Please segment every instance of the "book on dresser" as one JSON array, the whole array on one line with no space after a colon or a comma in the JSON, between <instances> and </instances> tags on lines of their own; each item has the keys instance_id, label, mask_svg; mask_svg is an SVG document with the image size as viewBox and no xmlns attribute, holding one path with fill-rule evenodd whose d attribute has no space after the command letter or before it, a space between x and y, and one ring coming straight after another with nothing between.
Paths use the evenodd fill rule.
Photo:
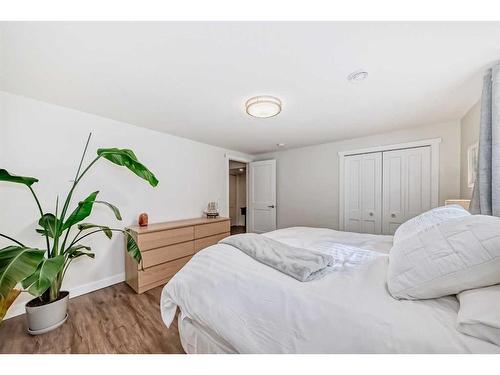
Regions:
<instances>
[{"instance_id":1,"label":"book on dresser","mask_svg":"<svg viewBox=\"0 0 500 375\"><path fill-rule=\"evenodd\" d=\"M128 228L140 248L142 257L142 267L126 255L125 259L126 283L139 294L143 292L168 282L190 259L195 253L207 247L215 244L222 239L230 235L230 218L197 218L191 219L151 224L145 227L133 226Z\"/></svg>"}]
</instances>

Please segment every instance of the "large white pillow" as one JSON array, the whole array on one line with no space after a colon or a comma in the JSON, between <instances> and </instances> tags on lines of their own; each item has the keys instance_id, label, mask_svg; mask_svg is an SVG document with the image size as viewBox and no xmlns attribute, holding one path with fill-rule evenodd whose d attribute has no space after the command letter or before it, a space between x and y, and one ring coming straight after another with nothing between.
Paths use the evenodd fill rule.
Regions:
<instances>
[{"instance_id":1,"label":"large white pillow","mask_svg":"<svg viewBox=\"0 0 500 375\"><path fill-rule=\"evenodd\" d=\"M435 208L425 212L405 222L398 227L394 235L393 242L394 244L412 235L428 228L436 224L460 217L469 216L469 212L459 205L454 204Z\"/></svg>"},{"instance_id":2,"label":"large white pillow","mask_svg":"<svg viewBox=\"0 0 500 375\"><path fill-rule=\"evenodd\" d=\"M421 299L436 298L447 295L456 294L464 290L482 287L500 283L500 218L481 215L469 215L436 224L397 242L391 250L389 259L388 280L388 289L392 296L399 299Z\"/></svg>"},{"instance_id":3,"label":"large white pillow","mask_svg":"<svg viewBox=\"0 0 500 375\"><path fill-rule=\"evenodd\" d=\"M500 346L500 285L493 286L464 291L456 295L460 303L460 308L458 312L457 323L457 330L462 333L484 340Z\"/></svg>"}]
</instances>

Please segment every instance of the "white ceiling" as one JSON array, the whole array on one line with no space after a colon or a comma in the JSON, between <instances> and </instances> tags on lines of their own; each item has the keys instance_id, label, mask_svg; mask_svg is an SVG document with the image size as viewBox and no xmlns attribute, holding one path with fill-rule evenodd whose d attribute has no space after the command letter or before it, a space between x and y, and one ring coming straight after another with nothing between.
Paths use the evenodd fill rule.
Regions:
<instances>
[{"instance_id":1,"label":"white ceiling","mask_svg":"<svg viewBox=\"0 0 500 375\"><path fill-rule=\"evenodd\" d=\"M87 112L203 142L249 153L259 153L276 149L276 143L286 143L286 148L308 145L372 134L400 128L444 122L461 118L480 96L482 76L485 69L500 58L500 23L456 23L282 22L222 22L100 23L72 22L4 23L0 24L0 89ZM260 94L279 96L283 103L283 112L275 118L259 119L249 117L244 110L245 99ZM358 84L349 83L345 77L357 68L369 71L368 80Z\"/></svg>"}]
</instances>

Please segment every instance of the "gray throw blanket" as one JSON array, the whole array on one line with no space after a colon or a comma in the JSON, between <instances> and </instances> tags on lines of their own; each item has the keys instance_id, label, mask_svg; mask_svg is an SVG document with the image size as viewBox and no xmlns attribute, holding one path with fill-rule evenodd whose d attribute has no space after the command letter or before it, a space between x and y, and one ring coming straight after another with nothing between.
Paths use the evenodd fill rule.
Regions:
<instances>
[{"instance_id":1,"label":"gray throw blanket","mask_svg":"<svg viewBox=\"0 0 500 375\"><path fill-rule=\"evenodd\" d=\"M249 256L260 262L294 278L302 282L316 279L324 275L328 266L333 266L334 260L332 256L311 250L293 247L259 234L249 233L227 237L218 243L230 245L240 250Z\"/></svg>"}]
</instances>

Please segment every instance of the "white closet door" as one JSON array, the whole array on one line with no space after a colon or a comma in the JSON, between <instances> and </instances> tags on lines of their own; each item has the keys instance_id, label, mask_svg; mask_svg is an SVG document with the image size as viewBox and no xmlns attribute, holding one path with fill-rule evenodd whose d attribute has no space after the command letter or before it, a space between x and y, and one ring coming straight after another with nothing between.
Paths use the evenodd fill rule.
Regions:
<instances>
[{"instance_id":1,"label":"white closet door","mask_svg":"<svg viewBox=\"0 0 500 375\"><path fill-rule=\"evenodd\" d=\"M409 219L431 208L431 152L430 147L415 148L383 152L383 234L393 234L399 225Z\"/></svg>"},{"instance_id":2,"label":"white closet door","mask_svg":"<svg viewBox=\"0 0 500 375\"><path fill-rule=\"evenodd\" d=\"M366 154L349 156L345 158L344 196L345 200L344 205L345 210L344 222L346 231L376 234L382 234L382 211L381 206L382 194L381 187L382 183L381 179L382 171L382 157L381 153L372 153Z\"/></svg>"}]
</instances>

